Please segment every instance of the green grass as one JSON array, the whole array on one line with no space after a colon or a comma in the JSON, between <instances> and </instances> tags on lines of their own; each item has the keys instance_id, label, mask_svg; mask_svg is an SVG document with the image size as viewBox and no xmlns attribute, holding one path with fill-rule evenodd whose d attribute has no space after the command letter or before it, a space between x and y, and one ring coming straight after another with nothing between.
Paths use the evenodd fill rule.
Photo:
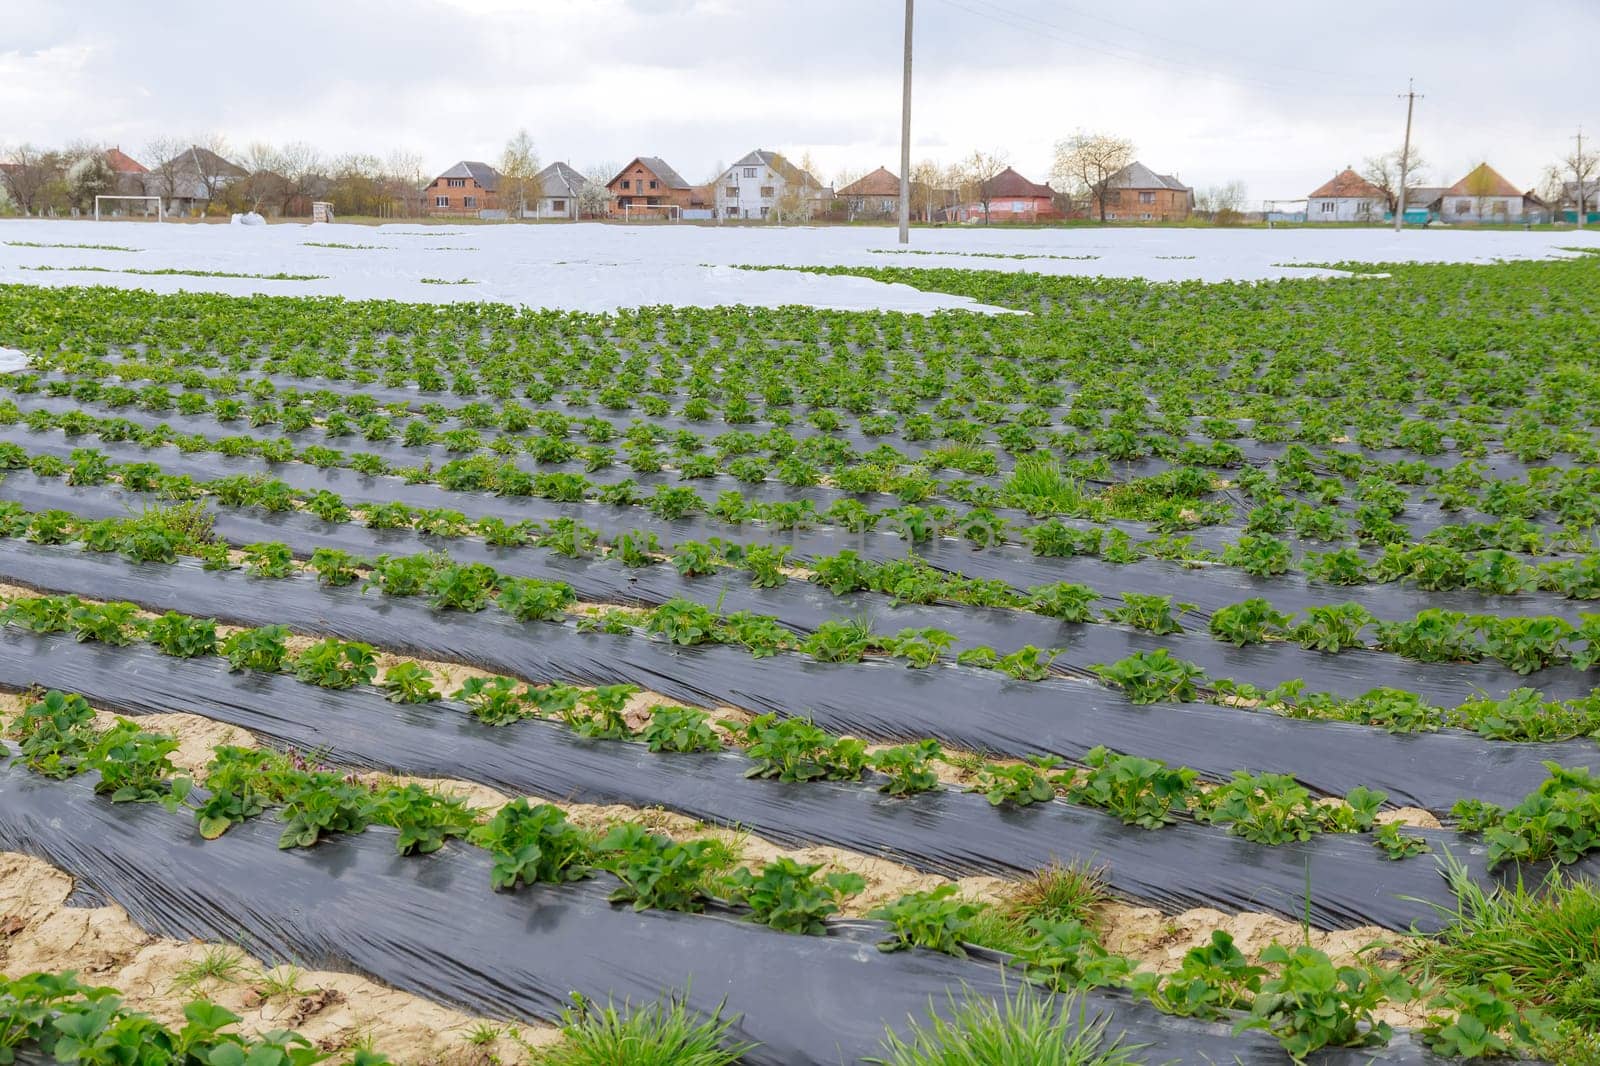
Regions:
<instances>
[{"instance_id":1,"label":"green grass","mask_svg":"<svg viewBox=\"0 0 1600 1066\"><path fill-rule=\"evenodd\" d=\"M609 1001L603 1008L575 994L573 1007L563 1013L563 1042L537 1058L538 1066L733 1066L755 1045L728 1042L729 1032L736 1019L723 1017L721 1006L707 1018L690 1011L682 997L670 996L665 1000L634 1010L626 1003L619 1009Z\"/></svg>"},{"instance_id":2,"label":"green grass","mask_svg":"<svg viewBox=\"0 0 1600 1066\"><path fill-rule=\"evenodd\" d=\"M1004 481L1003 490L1007 498L1038 502L1027 509L1034 513L1042 513L1047 509L1049 513L1062 514L1076 513L1084 507L1086 499L1080 481L1063 473L1059 461L1053 458L1026 456L1018 460L1010 477Z\"/></svg>"},{"instance_id":3,"label":"green grass","mask_svg":"<svg viewBox=\"0 0 1600 1066\"><path fill-rule=\"evenodd\" d=\"M1062 1001L1024 985L1000 1003L977 998L961 1002L952 997L945 1017L935 1014L926 1021L912 1021L905 1037L891 1031L884 1041L882 1057L867 1060L880 1066L1124 1066L1145 1061L1136 1055L1140 1047L1124 1044L1122 1036L1108 1037L1105 1018L1090 1021L1084 1008L1073 1009L1074 1000Z\"/></svg>"},{"instance_id":4,"label":"green grass","mask_svg":"<svg viewBox=\"0 0 1600 1066\"><path fill-rule=\"evenodd\" d=\"M141 249L124 246L86 243L36 242L28 241L5 241L6 246L14 247L68 249L117 251L124 252L137 252Z\"/></svg>"},{"instance_id":5,"label":"green grass","mask_svg":"<svg viewBox=\"0 0 1600 1066\"><path fill-rule=\"evenodd\" d=\"M223 945L209 947L199 958L180 967L173 974L171 983L174 990L192 994L201 986L212 981L229 984L237 982L243 972L244 957L237 949Z\"/></svg>"},{"instance_id":6,"label":"green grass","mask_svg":"<svg viewBox=\"0 0 1600 1066\"><path fill-rule=\"evenodd\" d=\"M448 279L424 277L419 279L422 284L442 285L466 285L477 284L473 279L464 278L453 280Z\"/></svg>"},{"instance_id":7,"label":"green grass","mask_svg":"<svg viewBox=\"0 0 1600 1066\"><path fill-rule=\"evenodd\" d=\"M1439 935L1425 942L1416 960L1425 974L1452 985L1471 985L1494 973L1508 974L1518 1005L1538 1007L1556 1019L1590 1030L1600 1030L1600 888L1590 881L1555 877L1530 890L1520 879L1516 884L1491 893L1475 882L1459 865L1450 865L1445 872L1458 899L1455 911L1441 911L1450 923Z\"/></svg>"}]
</instances>

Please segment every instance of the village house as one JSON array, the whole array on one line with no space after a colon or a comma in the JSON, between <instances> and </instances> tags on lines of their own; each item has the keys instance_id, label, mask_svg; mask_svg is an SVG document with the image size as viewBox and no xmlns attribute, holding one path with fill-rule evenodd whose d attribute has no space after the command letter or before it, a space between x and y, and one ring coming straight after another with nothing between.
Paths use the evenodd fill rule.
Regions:
<instances>
[{"instance_id":1,"label":"village house","mask_svg":"<svg viewBox=\"0 0 1600 1066\"><path fill-rule=\"evenodd\" d=\"M1558 209L1563 221L1577 222L1580 203L1580 190L1583 214L1586 222L1600 222L1600 180L1591 180L1580 185L1575 180L1562 183L1562 193Z\"/></svg>"},{"instance_id":2,"label":"village house","mask_svg":"<svg viewBox=\"0 0 1600 1066\"><path fill-rule=\"evenodd\" d=\"M554 162L539 172L532 181L537 190L532 207L527 210L526 217L545 219L578 219L581 214L580 200L585 190L591 183L573 167L563 162Z\"/></svg>"},{"instance_id":3,"label":"village house","mask_svg":"<svg viewBox=\"0 0 1600 1066\"><path fill-rule=\"evenodd\" d=\"M673 216L693 207L698 199L694 188L671 167L658 157L636 157L606 185L611 197L611 212L613 216Z\"/></svg>"},{"instance_id":4,"label":"village house","mask_svg":"<svg viewBox=\"0 0 1600 1066\"><path fill-rule=\"evenodd\" d=\"M898 215L900 192L900 178L881 166L860 179L837 190L837 197L844 202L850 220L894 217Z\"/></svg>"},{"instance_id":5,"label":"village house","mask_svg":"<svg viewBox=\"0 0 1600 1066\"><path fill-rule=\"evenodd\" d=\"M1307 222L1378 222L1390 213L1387 192L1357 174L1352 168L1347 167L1309 195L1307 205Z\"/></svg>"},{"instance_id":6,"label":"village house","mask_svg":"<svg viewBox=\"0 0 1600 1066\"><path fill-rule=\"evenodd\" d=\"M1188 219L1194 207L1194 192L1174 175L1158 174L1140 162L1135 161L1122 168L1107 180L1103 206L1098 197L1091 197L1090 216L1108 221L1182 221Z\"/></svg>"},{"instance_id":7,"label":"village house","mask_svg":"<svg viewBox=\"0 0 1600 1066\"><path fill-rule=\"evenodd\" d=\"M712 183L716 217L724 219L761 219L810 218L819 213L831 191L806 170L791 163L779 153L766 150L755 150L733 164Z\"/></svg>"},{"instance_id":8,"label":"village house","mask_svg":"<svg viewBox=\"0 0 1600 1066\"><path fill-rule=\"evenodd\" d=\"M957 220L967 222L1034 222L1061 218L1054 190L1047 184L1036 184L1008 167L979 186L965 189L967 201L959 205L952 213Z\"/></svg>"},{"instance_id":9,"label":"village house","mask_svg":"<svg viewBox=\"0 0 1600 1066\"><path fill-rule=\"evenodd\" d=\"M461 161L439 175L424 189L423 206L430 214L476 216L482 211L499 211L498 192L501 174L493 167L480 161Z\"/></svg>"},{"instance_id":10,"label":"village house","mask_svg":"<svg viewBox=\"0 0 1600 1066\"><path fill-rule=\"evenodd\" d=\"M104 156L115 177L114 187L111 191L115 194L136 196L147 195L145 185L149 169L121 151L119 146L105 150Z\"/></svg>"},{"instance_id":11,"label":"village house","mask_svg":"<svg viewBox=\"0 0 1600 1066\"><path fill-rule=\"evenodd\" d=\"M146 194L167 197L166 211L168 215L206 214L214 200L220 202L229 185L248 175L244 168L203 147L192 146L158 168L167 172L164 177L158 173L147 173L144 178ZM161 187L170 182L170 188Z\"/></svg>"},{"instance_id":12,"label":"village house","mask_svg":"<svg viewBox=\"0 0 1600 1066\"><path fill-rule=\"evenodd\" d=\"M1448 223L1521 222L1524 208L1524 194L1485 162L1481 164L1443 193L1442 219Z\"/></svg>"}]
</instances>

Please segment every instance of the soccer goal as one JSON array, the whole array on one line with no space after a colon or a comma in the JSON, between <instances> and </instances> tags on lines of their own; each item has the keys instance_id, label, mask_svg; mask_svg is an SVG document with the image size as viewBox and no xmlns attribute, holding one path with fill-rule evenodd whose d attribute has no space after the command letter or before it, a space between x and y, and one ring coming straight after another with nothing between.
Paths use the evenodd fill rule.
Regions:
<instances>
[{"instance_id":1,"label":"soccer goal","mask_svg":"<svg viewBox=\"0 0 1600 1066\"><path fill-rule=\"evenodd\" d=\"M154 202L156 209L155 213L158 221L164 221L164 205L161 196L139 195L107 195L95 195L94 215L95 221L100 221L102 217L101 201L137 201ZM145 217L149 216L148 208L144 213Z\"/></svg>"}]
</instances>

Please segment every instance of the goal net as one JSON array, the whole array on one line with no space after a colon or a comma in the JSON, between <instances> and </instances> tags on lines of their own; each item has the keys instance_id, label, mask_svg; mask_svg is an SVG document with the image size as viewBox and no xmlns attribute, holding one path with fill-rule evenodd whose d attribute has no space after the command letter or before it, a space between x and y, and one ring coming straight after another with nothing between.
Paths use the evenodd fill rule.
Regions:
<instances>
[{"instance_id":1,"label":"goal net","mask_svg":"<svg viewBox=\"0 0 1600 1066\"><path fill-rule=\"evenodd\" d=\"M103 214L120 216L131 215L132 211L126 212L118 211L114 202L121 201L141 202L143 204L142 217L149 217L153 214L159 222L164 220L164 206L161 196L141 195L106 195L95 195L94 217L96 221L102 220ZM150 210L153 203L154 211Z\"/></svg>"}]
</instances>

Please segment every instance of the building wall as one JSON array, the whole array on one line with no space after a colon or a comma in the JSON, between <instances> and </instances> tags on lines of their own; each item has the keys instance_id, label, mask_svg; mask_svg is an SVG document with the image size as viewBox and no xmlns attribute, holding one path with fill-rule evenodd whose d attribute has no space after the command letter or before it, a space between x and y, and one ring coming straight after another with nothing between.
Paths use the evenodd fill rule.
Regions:
<instances>
[{"instance_id":1,"label":"building wall","mask_svg":"<svg viewBox=\"0 0 1600 1066\"><path fill-rule=\"evenodd\" d=\"M1386 201L1375 198L1349 197L1323 197L1309 199L1306 218L1310 222L1381 222L1388 210Z\"/></svg>"},{"instance_id":2,"label":"building wall","mask_svg":"<svg viewBox=\"0 0 1600 1066\"><path fill-rule=\"evenodd\" d=\"M997 197L989 202L989 219L990 223L1015 222L1029 222L1062 217L1050 197ZM984 206L980 200L952 208L957 219L964 222L982 223L985 219Z\"/></svg>"},{"instance_id":3,"label":"building wall","mask_svg":"<svg viewBox=\"0 0 1600 1066\"><path fill-rule=\"evenodd\" d=\"M1512 222L1521 220L1523 211L1523 201L1521 196L1496 196L1474 197L1470 195L1447 195L1442 198L1442 219L1446 222Z\"/></svg>"},{"instance_id":4,"label":"building wall","mask_svg":"<svg viewBox=\"0 0 1600 1066\"><path fill-rule=\"evenodd\" d=\"M526 213L526 217L542 219L576 219L578 215L577 197L561 195L562 196L543 196L537 199L534 204Z\"/></svg>"},{"instance_id":5,"label":"building wall","mask_svg":"<svg viewBox=\"0 0 1600 1066\"><path fill-rule=\"evenodd\" d=\"M1106 196L1105 215L1108 221L1182 221L1188 219L1190 212L1189 194L1185 191L1162 188L1154 190L1139 190L1131 189L1109 190ZM1091 204L1091 217L1098 219L1101 214L1100 205L1097 201Z\"/></svg>"},{"instance_id":6,"label":"building wall","mask_svg":"<svg viewBox=\"0 0 1600 1066\"><path fill-rule=\"evenodd\" d=\"M498 210L500 206L496 193L487 191L473 178L450 179L439 177L424 189L423 204L424 210L431 214L476 216L480 210ZM461 182L457 186L450 182Z\"/></svg>"},{"instance_id":7,"label":"building wall","mask_svg":"<svg viewBox=\"0 0 1600 1066\"><path fill-rule=\"evenodd\" d=\"M634 163L607 186L612 196L611 207L613 216L624 216L626 203L631 203L634 208L675 205L682 209L690 208L692 189L671 189L643 164Z\"/></svg>"},{"instance_id":8,"label":"building wall","mask_svg":"<svg viewBox=\"0 0 1600 1066\"><path fill-rule=\"evenodd\" d=\"M784 193L786 182L782 175L764 164L758 164L751 166L735 166L720 175L714 187L717 216L728 219L762 219L773 213L779 199Z\"/></svg>"}]
</instances>

